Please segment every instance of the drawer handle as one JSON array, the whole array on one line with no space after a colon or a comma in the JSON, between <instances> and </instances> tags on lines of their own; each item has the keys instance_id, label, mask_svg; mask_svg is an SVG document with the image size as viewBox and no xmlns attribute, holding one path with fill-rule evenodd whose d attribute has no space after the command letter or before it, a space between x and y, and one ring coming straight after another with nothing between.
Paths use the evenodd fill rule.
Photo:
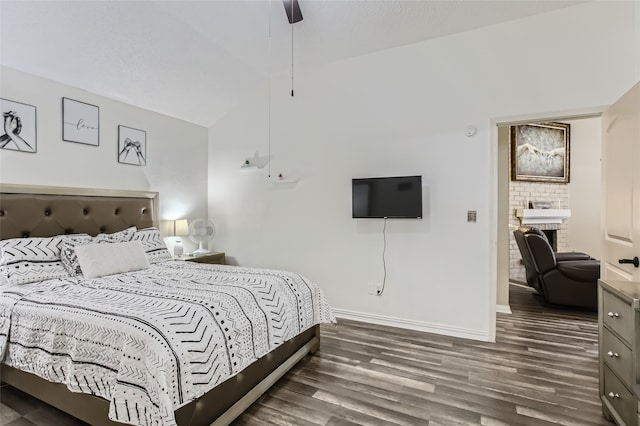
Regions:
<instances>
[{"instance_id":1,"label":"drawer handle","mask_svg":"<svg viewBox=\"0 0 640 426\"><path fill-rule=\"evenodd\" d=\"M620 354L610 351L608 353L607 351L607 355L610 357L613 357L618 358Z\"/></svg>"},{"instance_id":2,"label":"drawer handle","mask_svg":"<svg viewBox=\"0 0 640 426\"><path fill-rule=\"evenodd\" d=\"M608 312L607 316L608 315L611 318L618 318L620 316L619 313L615 312L616 313L612 312Z\"/></svg>"},{"instance_id":3,"label":"drawer handle","mask_svg":"<svg viewBox=\"0 0 640 426\"><path fill-rule=\"evenodd\" d=\"M613 392L609 392L608 396L611 398L616 399L616 398L620 398L620 395L617 393L614 394Z\"/></svg>"}]
</instances>

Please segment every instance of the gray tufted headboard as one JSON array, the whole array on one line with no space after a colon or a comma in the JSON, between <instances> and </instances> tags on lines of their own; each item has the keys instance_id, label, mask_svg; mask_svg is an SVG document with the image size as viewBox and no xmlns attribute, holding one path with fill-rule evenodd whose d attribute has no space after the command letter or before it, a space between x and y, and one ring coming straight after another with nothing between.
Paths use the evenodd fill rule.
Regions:
<instances>
[{"instance_id":1,"label":"gray tufted headboard","mask_svg":"<svg viewBox=\"0 0 640 426\"><path fill-rule=\"evenodd\" d=\"M23 237L39 237L75 233L86 233L92 235L115 232L136 225L139 229L158 225L158 192L152 192L39 186L0 184L0 239Z\"/></svg>"}]
</instances>

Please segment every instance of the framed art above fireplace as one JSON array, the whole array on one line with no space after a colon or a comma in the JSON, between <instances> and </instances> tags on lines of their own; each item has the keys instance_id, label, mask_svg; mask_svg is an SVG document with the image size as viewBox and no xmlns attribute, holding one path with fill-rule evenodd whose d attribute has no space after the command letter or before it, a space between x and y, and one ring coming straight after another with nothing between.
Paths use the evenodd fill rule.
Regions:
<instances>
[{"instance_id":1,"label":"framed art above fireplace","mask_svg":"<svg viewBox=\"0 0 640 426\"><path fill-rule=\"evenodd\" d=\"M524 181L569 183L570 179L570 125L565 123L547 122L510 126L511 181Z\"/></svg>"}]
</instances>

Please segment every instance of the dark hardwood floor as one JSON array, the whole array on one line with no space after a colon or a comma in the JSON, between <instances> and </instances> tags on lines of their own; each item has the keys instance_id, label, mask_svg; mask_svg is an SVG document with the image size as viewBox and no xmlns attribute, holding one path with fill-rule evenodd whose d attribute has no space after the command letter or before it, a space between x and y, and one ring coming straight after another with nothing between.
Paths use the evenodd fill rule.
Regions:
<instances>
[{"instance_id":1,"label":"dark hardwood floor","mask_svg":"<svg viewBox=\"0 0 640 426\"><path fill-rule=\"evenodd\" d=\"M613 425L602 417L598 395L597 339L597 314L544 307L528 288L512 285L510 291L512 315L498 314L497 343L486 343L343 320L336 326L323 326L321 349L316 355L307 357L234 422L234 425L435 425L531 426L560 425L570 426ZM48 425L81 425L64 414L9 387L0 388L0 424L9 426Z\"/></svg>"}]
</instances>

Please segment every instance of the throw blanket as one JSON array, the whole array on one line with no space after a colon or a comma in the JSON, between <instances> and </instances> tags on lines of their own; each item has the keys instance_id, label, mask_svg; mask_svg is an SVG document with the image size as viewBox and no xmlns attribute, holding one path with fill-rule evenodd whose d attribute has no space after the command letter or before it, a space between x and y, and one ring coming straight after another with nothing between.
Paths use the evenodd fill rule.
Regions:
<instances>
[{"instance_id":1,"label":"throw blanket","mask_svg":"<svg viewBox=\"0 0 640 426\"><path fill-rule=\"evenodd\" d=\"M52 280L19 286L5 287L0 296L0 358L8 365L37 375L53 382L64 383L72 391L97 395L110 401L109 418L126 424L155 425L175 425L174 410L197 398L291 338L319 323L336 321L319 287L299 275L288 272L174 261L154 265L150 269L89 280L78 278Z\"/></svg>"}]
</instances>

